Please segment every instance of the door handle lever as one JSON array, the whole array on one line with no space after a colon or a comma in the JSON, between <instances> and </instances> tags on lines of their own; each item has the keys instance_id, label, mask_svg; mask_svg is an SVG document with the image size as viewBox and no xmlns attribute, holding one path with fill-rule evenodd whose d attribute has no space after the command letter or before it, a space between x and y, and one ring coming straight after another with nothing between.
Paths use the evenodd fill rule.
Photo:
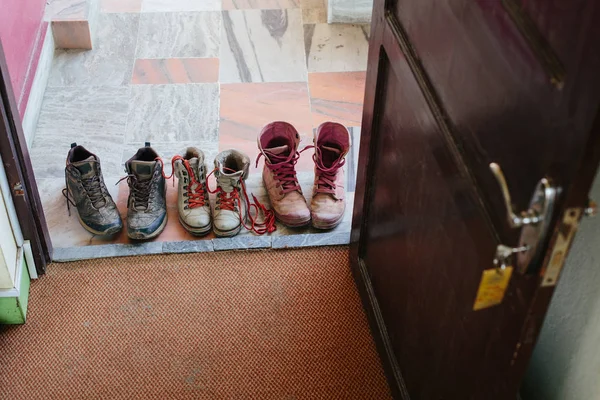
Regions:
<instances>
[{"instance_id":1,"label":"door handle lever","mask_svg":"<svg viewBox=\"0 0 600 400\"><path fill-rule=\"evenodd\" d=\"M501 168L498 164L492 162L489 166L501 189L507 213L508 222L511 228L517 228L526 225L534 225L541 222L542 218L534 208L530 208L517 214L514 210L509 189L505 178ZM547 181L544 177L542 180Z\"/></svg>"},{"instance_id":2,"label":"door handle lever","mask_svg":"<svg viewBox=\"0 0 600 400\"><path fill-rule=\"evenodd\" d=\"M536 268L537 262L543 254L543 244L550 228L550 222L556 199L560 189L552 184L548 178L541 178L534 190L528 209L517 214L514 210L508 186L500 166L492 162L489 166L500 186L506 209L508 222L511 228L521 228L519 243L516 247L507 246L499 244L495 260L507 260L514 254L516 255L517 270L522 273L532 272ZM499 261L495 261L495 264L502 265ZM507 249L511 250L509 255Z\"/></svg>"}]
</instances>

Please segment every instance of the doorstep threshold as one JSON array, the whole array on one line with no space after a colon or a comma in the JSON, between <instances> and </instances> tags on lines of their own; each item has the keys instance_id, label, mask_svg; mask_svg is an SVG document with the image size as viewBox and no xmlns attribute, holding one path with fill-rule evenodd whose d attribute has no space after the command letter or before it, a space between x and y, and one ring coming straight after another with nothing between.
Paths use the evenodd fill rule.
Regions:
<instances>
[{"instance_id":1,"label":"doorstep threshold","mask_svg":"<svg viewBox=\"0 0 600 400\"><path fill-rule=\"evenodd\" d=\"M299 234L264 236L252 235L236 236L229 238L219 238L165 242L153 241L128 244L108 244L53 248L52 262L67 262L92 259L128 256L135 256L163 254L197 253L218 251L260 249L277 249L345 245L350 244L350 231L344 232L309 233Z\"/></svg>"}]
</instances>

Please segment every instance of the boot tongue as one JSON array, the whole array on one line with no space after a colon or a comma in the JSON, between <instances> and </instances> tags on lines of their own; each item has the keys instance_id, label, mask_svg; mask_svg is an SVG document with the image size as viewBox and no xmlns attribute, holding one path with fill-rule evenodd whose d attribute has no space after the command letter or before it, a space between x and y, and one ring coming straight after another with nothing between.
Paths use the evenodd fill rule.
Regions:
<instances>
[{"instance_id":1,"label":"boot tongue","mask_svg":"<svg viewBox=\"0 0 600 400\"><path fill-rule=\"evenodd\" d=\"M196 157L195 157L188 160L190 166L193 172L194 176L196 180L199 180L199 159Z\"/></svg>"},{"instance_id":2,"label":"boot tongue","mask_svg":"<svg viewBox=\"0 0 600 400\"><path fill-rule=\"evenodd\" d=\"M280 162L286 160L289 156L289 146L287 145L281 145L283 146L279 146L270 148L265 148L264 151L267 156L271 162Z\"/></svg>"},{"instance_id":3,"label":"boot tongue","mask_svg":"<svg viewBox=\"0 0 600 400\"><path fill-rule=\"evenodd\" d=\"M131 172L141 181L149 180L152 177L156 163L156 161L144 161L132 160L130 166Z\"/></svg>"},{"instance_id":4,"label":"boot tongue","mask_svg":"<svg viewBox=\"0 0 600 400\"><path fill-rule=\"evenodd\" d=\"M97 164L96 160L94 156L90 156L84 160L77 162L73 162L72 164L81 174L81 178L88 179L92 177L97 174Z\"/></svg>"},{"instance_id":5,"label":"boot tongue","mask_svg":"<svg viewBox=\"0 0 600 400\"><path fill-rule=\"evenodd\" d=\"M219 173L216 177L219 185L225 192L229 193L233 191L235 187L239 186L239 182L242 178L244 171L240 170L235 172L225 171L220 163L219 166Z\"/></svg>"}]
</instances>

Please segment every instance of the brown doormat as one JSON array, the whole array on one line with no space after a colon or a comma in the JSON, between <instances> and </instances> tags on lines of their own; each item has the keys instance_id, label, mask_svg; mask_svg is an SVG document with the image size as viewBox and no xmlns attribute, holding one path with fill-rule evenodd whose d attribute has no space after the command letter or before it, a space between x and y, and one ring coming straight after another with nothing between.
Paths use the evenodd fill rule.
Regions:
<instances>
[{"instance_id":1,"label":"brown doormat","mask_svg":"<svg viewBox=\"0 0 600 400\"><path fill-rule=\"evenodd\" d=\"M166 255L105 259L51 265L47 274L32 284L27 325L0 328L0 377L1 397L7 399L127 398L156 399L178 398L233 399L387 399L390 395L350 270L348 247Z\"/></svg>"}]
</instances>

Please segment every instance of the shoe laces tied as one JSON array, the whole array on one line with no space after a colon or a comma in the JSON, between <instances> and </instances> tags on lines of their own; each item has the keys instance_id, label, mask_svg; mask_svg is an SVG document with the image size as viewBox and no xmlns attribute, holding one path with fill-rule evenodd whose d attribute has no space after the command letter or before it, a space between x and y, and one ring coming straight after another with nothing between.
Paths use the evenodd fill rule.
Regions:
<instances>
[{"instance_id":1,"label":"shoe laces tied","mask_svg":"<svg viewBox=\"0 0 600 400\"><path fill-rule=\"evenodd\" d=\"M299 158L301 153L314 146L307 146L300 151L296 151L288 161L288 156L283 156L274 154L270 154L269 159L270 163L265 161L265 165L274 173L274 179L277 180L281 189L280 194L283 195L293 191L302 191L296 175L295 166ZM258 164L261 157L267 158L261 151L256 158L256 168Z\"/></svg>"},{"instance_id":2,"label":"shoe laces tied","mask_svg":"<svg viewBox=\"0 0 600 400\"><path fill-rule=\"evenodd\" d=\"M105 197L104 197L107 190L103 183L100 179L98 175L95 175L90 178L82 178L81 181L82 185L87 196L90 200L94 208L98 209L106 205ZM74 202L68 189L68 180L67 176L68 172L68 167L65 168L65 188L61 191L66 200L68 213L69 217L71 215L70 210L70 205L76 206L76 203Z\"/></svg>"},{"instance_id":3,"label":"shoe laces tied","mask_svg":"<svg viewBox=\"0 0 600 400\"><path fill-rule=\"evenodd\" d=\"M211 190L207 183L207 190L211 193L217 193L217 196L220 200L220 209L223 210L237 211L242 225L248 230L260 235L274 232L276 229L274 211L268 209L252 194L253 203L250 203L244 180L241 178L239 179L241 190L243 194L248 212L249 225L247 225L241 211L242 205L240 197L240 192L236 184L237 179L224 176L220 174L216 178L218 186L216 190ZM207 175L207 180L213 173L218 172L217 167ZM263 215L263 222L258 222L261 211ZM229 172L235 172L237 171L227 168L223 169ZM254 209L255 215L250 211Z\"/></svg>"},{"instance_id":4,"label":"shoe laces tied","mask_svg":"<svg viewBox=\"0 0 600 400\"><path fill-rule=\"evenodd\" d=\"M150 199L150 195L153 181L150 179L142 181L138 180L137 176L130 174L126 177L130 188L130 192L132 196L134 208L137 210L147 210L149 205Z\"/></svg>"},{"instance_id":5,"label":"shoe laces tied","mask_svg":"<svg viewBox=\"0 0 600 400\"><path fill-rule=\"evenodd\" d=\"M151 178L146 180L140 181L135 174L130 173L118 180L116 184L117 185L122 181L126 179L130 189L130 194L133 200L133 206L137 211L148 210L150 199L150 195L155 184L155 180ZM155 160L160 161L161 167L161 173L163 177L165 176L164 171L164 165L161 159L157 157Z\"/></svg>"},{"instance_id":6,"label":"shoe laces tied","mask_svg":"<svg viewBox=\"0 0 600 400\"><path fill-rule=\"evenodd\" d=\"M155 159L161 163L161 169L163 177L167 180L173 177L175 170L175 161L181 160L183 165L186 170L189 177L189 180L183 188L186 190L185 199L186 206L191 209L199 207L204 207L206 203L205 192L205 185L199 181L188 160L179 155L175 155L171 160L172 172L168 177L164 172L164 164L162 158L157 158ZM174 179L173 184L174 186Z\"/></svg>"},{"instance_id":7,"label":"shoe laces tied","mask_svg":"<svg viewBox=\"0 0 600 400\"><path fill-rule=\"evenodd\" d=\"M313 158L316 168L315 174L317 178L315 192L318 193L334 194L335 196L337 186L335 183L337 172L345 163L345 158L338 159L329 167L325 167L323 164L319 148L315 148L315 153L313 154Z\"/></svg>"}]
</instances>

